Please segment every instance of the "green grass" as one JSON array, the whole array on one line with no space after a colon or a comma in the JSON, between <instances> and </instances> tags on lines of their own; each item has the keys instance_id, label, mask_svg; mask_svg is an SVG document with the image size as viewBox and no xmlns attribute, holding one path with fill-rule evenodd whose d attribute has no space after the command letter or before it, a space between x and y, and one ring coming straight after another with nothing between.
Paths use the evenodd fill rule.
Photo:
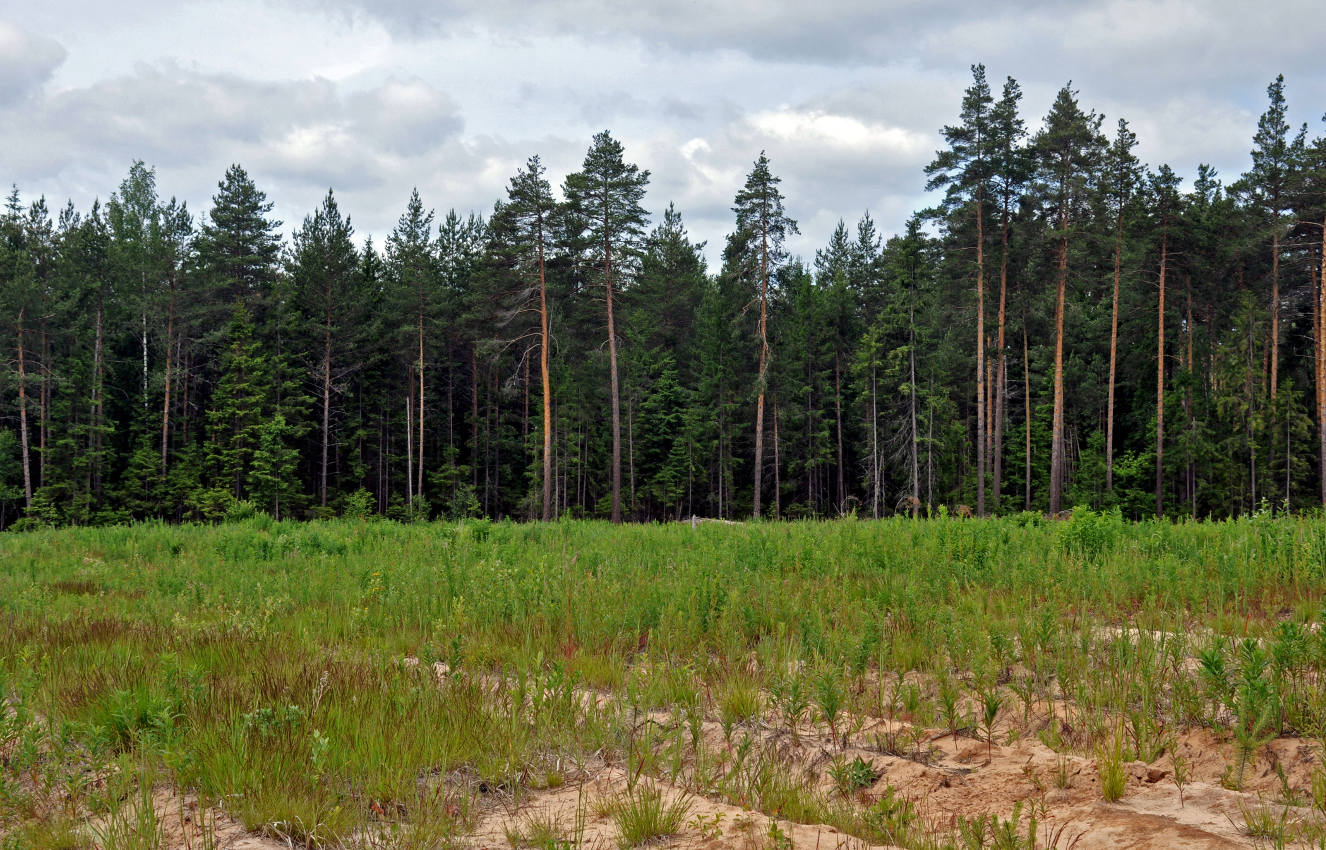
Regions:
<instances>
[{"instance_id":1,"label":"green grass","mask_svg":"<svg viewBox=\"0 0 1326 850\"><path fill-rule=\"evenodd\" d=\"M640 846L676 834L684 823L691 805L687 798L679 797L669 801L657 787L642 784L618 797L611 806L611 816L619 832L619 845L622 849Z\"/></svg>"},{"instance_id":2,"label":"green grass","mask_svg":"<svg viewBox=\"0 0 1326 850\"><path fill-rule=\"evenodd\" d=\"M863 715L924 717L959 734L1018 728L1088 756L1108 740L1125 761L1161 753L1165 729L1205 725L1239 740L1250 759L1268 734L1326 735L1326 632L1322 631L1326 520L1258 516L1225 523L1125 523L1107 514L1080 514L1061 524L1026 515L1005 519L614 527L604 523L428 525L347 520L292 525L260 517L217 527L146 525L0 535L0 741L9 765L0 782L0 847L78 845L68 826L100 806L124 818L148 816L123 802L142 798L138 784L99 804L87 778L111 763L219 804L249 828L328 847L369 830L432 841L463 834L485 794L528 794L537 778L593 758L615 759L636 772L791 818L832 818L876 834L897 828L892 812L837 811L816 797L790 793L792 767L741 746L750 728L815 729L858 744L848 719ZM1035 731L1033 707L1059 693L1073 704L1072 738L1060 739L1057 724ZM708 716L729 730L724 752L708 750L697 724ZM676 728L644 728L649 710L674 711ZM587 688L612 694L608 702L582 698Z\"/></svg>"}]
</instances>

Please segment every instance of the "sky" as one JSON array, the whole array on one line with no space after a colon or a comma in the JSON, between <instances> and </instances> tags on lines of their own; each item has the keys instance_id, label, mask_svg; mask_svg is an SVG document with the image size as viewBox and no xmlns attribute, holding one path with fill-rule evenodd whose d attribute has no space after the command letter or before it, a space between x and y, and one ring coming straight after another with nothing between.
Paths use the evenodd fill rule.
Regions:
<instances>
[{"instance_id":1,"label":"sky","mask_svg":"<svg viewBox=\"0 0 1326 850\"><path fill-rule=\"evenodd\" d=\"M0 184L16 183L26 201L43 194L54 209L71 199L81 210L114 192L136 158L156 169L158 191L204 214L227 166L239 162L273 203L287 233L317 206L330 187L359 234L383 242L416 186L428 208L486 213L528 156L539 153L555 186L580 165L594 133L607 129L625 145L627 158L652 172L646 204L657 216L672 201L713 263L732 224L731 202L760 151L766 151L801 232L787 247L809 261L841 217L851 225L868 210L883 234L899 233L911 212L927 204L923 168L942 145L941 127L955 122L973 63L984 63L995 96L1009 75L1022 85L1024 120L1035 131L1058 89L1071 81L1083 107L1104 114L1106 130L1125 117L1139 137L1138 155L1153 166L1165 161L1186 178L1209 162L1228 183L1249 166L1248 152L1270 81L1283 72L1292 126L1307 122L1311 137L1326 131L1326 19L1317 0L1115 0L972 2L953 0L548 0L310 0L23 2L0 3Z\"/></svg>"}]
</instances>

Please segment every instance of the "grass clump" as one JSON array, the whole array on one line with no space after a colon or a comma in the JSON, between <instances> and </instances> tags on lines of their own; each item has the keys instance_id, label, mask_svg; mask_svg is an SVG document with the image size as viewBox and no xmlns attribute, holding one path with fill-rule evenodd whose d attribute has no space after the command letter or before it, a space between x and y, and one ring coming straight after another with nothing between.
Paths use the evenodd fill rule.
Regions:
<instances>
[{"instance_id":1,"label":"grass clump","mask_svg":"<svg viewBox=\"0 0 1326 850\"><path fill-rule=\"evenodd\" d=\"M681 829L692 806L691 800L685 796L677 796L670 800L662 791L651 783L641 783L615 797L609 808L610 815L619 832L619 847L624 848L636 847L677 834Z\"/></svg>"}]
</instances>

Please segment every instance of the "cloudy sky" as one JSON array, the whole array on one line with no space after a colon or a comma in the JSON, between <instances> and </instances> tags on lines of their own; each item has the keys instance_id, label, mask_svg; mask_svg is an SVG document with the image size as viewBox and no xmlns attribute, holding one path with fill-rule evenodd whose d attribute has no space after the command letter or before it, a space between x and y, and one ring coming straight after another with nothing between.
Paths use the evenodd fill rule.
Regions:
<instances>
[{"instance_id":1,"label":"cloudy sky","mask_svg":"<svg viewBox=\"0 0 1326 850\"><path fill-rule=\"evenodd\" d=\"M940 144L939 127L955 119L971 63L984 62L996 93L1007 75L1023 84L1026 123L1034 131L1057 89L1071 79L1084 106L1133 123L1146 162L1169 162L1185 177L1207 161L1229 180L1247 167L1247 153L1269 81L1285 73L1292 121L1319 135L1326 106L1326 23L1319 0L1126 0L979 2L952 0L668 0L529 2L512 0L297 0L52 2L0 6L0 183L17 183L25 198L43 194L56 206L71 198L81 208L113 191L136 157L157 168L159 190L204 211L228 163L242 163L290 229L333 187L360 234L386 235L416 185L429 207L485 212L529 154L541 153L554 184L579 164L594 132L609 128L653 177L648 203L656 212L674 200L695 237L708 240L714 258L731 223L730 202L759 150L766 149L803 234L789 247L810 257L841 217L853 222L868 208L884 233L894 233L924 200L922 168Z\"/></svg>"}]
</instances>

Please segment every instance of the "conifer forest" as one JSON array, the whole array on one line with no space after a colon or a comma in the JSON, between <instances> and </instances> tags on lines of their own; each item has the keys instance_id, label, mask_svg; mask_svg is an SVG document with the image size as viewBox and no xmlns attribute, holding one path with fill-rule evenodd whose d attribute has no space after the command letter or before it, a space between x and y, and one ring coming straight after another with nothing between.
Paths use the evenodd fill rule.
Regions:
<instances>
[{"instance_id":1,"label":"conifer forest","mask_svg":"<svg viewBox=\"0 0 1326 850\"><path fill-rule=\"evenodd\" d=\"M267 195L238 163L226 169L206 210L177 202L142 160L86 209L40 197L37 187L12 187L0 216L0 528L217 520L244 509L283 519L379 514L389 517L599 518L623 521L954 514L1058 513L1081 504L1131 517L1231 517L1267 508L1305 511L1326 504L1326 144L1321 127L1289 125L1284 78L1273 79L1241 175L1140 162L1130 123L1101 115L1065 85L1044 117L1025 114L1017 81L989 79L979 64L923 176L935 205L897 223L852 211L809 257L791 256L785 242L798 231L797 197L783 196L776 157L755 150L743 185L732 185L731 226L716 268L687 228L685 211L650 193L650 170L606 130L591 138L580 171L552 175L533 154L482 216L445 212L447 200L406 193L393 231L364 237L332 191L285 236Z\"/></svg>"}]
</instances>

